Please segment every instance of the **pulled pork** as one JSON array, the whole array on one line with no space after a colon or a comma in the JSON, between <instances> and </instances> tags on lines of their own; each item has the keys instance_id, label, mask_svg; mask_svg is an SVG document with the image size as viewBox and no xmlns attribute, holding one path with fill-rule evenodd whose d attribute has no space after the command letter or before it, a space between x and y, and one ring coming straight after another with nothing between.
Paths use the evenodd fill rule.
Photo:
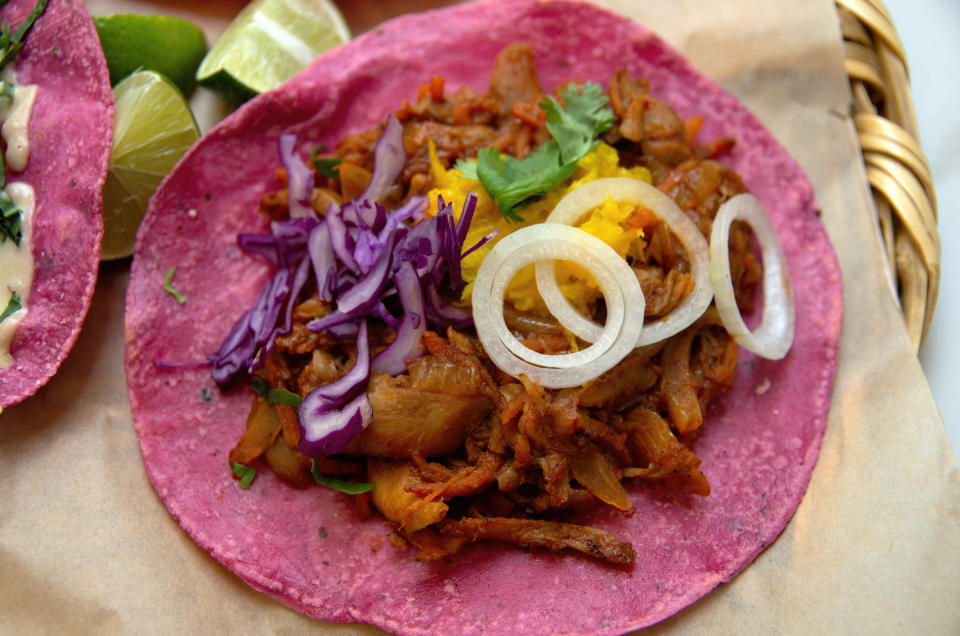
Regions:
<instances>
[{"instance_id":1,"label":"pulled pork","mask_svg":"<svg viewBox=\"0 0 960 636\"><path fill-rule=\"evenodd\" d=\"M428 354L408 363L408 373L397 377L375 374L366 388L373 410L372 421L340 456L318 461L321 473L376 482L368 496L358 496L358 507L366 511L370 502L395 528L395 536L415 546L424 560L449 556L473 541L488 540L553 550L571 550L614 564L629 564L636 558L632 546L605 531L571 522L579 512L600 502L626 512L633 506L623 480L640 480L679 492L707 497L711 488L691 447L712 398L731 387L738 348L711 308L698 322L664 342L638 350L602 376L578 388L547 390L525 380L508 376L491 364L473 334L449 329L443 334L427 331L422 340ZM434 141L438 157L447 167L489 145L521 158L548 138L532 50L522 43L508 46L497 59L485 95L464 87L448 95L440 77L421 87L416 104L405 103L396 114L403 126L407 165L385 203L396 205L431 188L427 139ZM694 145L700 119L681 120L669 106L649 95L647 83L620 70L609 80L608 93L616 121L603 140L617 148L623 164L648 167L655 185L674 199L707 238L719 204L745 189L738 175L713 159L733 146L729 139ZM304 394L345 374L354 365L354 344L306 330L305 323L332 310L313 296L295 308L293 330L280 337L256 374L270 386ZM627 222L643 229L647 245L630 261L647 299L646 314L651 319L668 314L693 288L683 247L650 211L638 208ZM263 458L280 477L300 487L311 483L310 464L296 449L300 437L294 409L257 398L232 459L245 465ZM371 177L379 127L343 138L334 151L343 162L337 178L318 177L311 201L320 214L329 202L344 202L363 191ZM508 309L507 324L532 349L553 353L568 352L572 345L556 322ZM733 279L742 308L747 309L760 273L748 229L734 225L730 242ZM265 195L261 211L275 219L286 215L286 191ZM387 346L394 334L382 324L370 332L374 350Z\"/></svg>"}]
</instances>

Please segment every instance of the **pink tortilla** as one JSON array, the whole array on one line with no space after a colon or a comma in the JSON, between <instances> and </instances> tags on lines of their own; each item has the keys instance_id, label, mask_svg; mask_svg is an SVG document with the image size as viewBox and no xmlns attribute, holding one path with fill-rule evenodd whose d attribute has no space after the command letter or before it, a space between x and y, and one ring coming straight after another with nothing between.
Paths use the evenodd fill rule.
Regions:
<instances>
[{"instance_id":1,"label":"pink tortilla","mask_svg":"<svg viewBox=\"0 0 960 636\"><path fill-rule=\"evenodd\" d=\"M839 337L842 291L836 259L820 221L810 182L784 150L742 105L703 77L653 34L621 17L582 3L506 0L400 18L324 56L277 91L259 97L207 135L181 162L153 198L139 235L127 300L126 364L130 398L146 470L160 498L193 539L251 585L303 613L326 620L370 622L397 633L620 633L661 621L733 577L778 536L799 504L817 457L825 425ZM585 520L632 541L639 557L632 569L613 568L582 557L489 544L475 545L448 561L417 563L413 549L397 549L384 539L390 529L381 519L358 520L348 496L321 488L295 490L262 469L250 490L241 490L227 468L227 455L244 429L252 394L244 389L221 396L205 368L159 368L154 364L202 360L217 348L232 324L255 299L268 272L236 247L236 233L264 227L255 210L262 191L275 187L276 137L285 131L300 134L301 152L373 125L436 73L446 78L448 91L465 84L484 91L495 54L515 39L532 42L544 87L572 78L605 82L624 63L633 75L649 78L654 92L685 115L703 115L703 139L731 134L739 143L728 160L770 210L788 256L798 309L796 341L785 360L773 363L742 354L734 391L717 402L695 447L714 491L708 499L672 494L639 483L628 486L637 511L629 516L601 508ZM175 265L174 287L188 298L184 306L162 290L164 274Z\"/></svg>"},{"instance_id":2,"label":"pink tortilla","mask_svg":"<svg viewBox=\"0 0 960 636\"><path fill-rule=\"evenodd\" d=\"M7 172L8 182L26 182L34 188L36 199L32 244L35 273L27 305L28 313L18 328L10 347L14 365L0 370L0 407L10 406L33 394L53 376L77 339L92 298L98 270L103 230L101 192L105 180L111 147L113 124L113 99L106 65L93 23L79 0L52 0L26 37L26 44L15 59L16 77L19 84L37 84L39 88L29 124L30 156L24 173ZM17 0L2 8L0 17L16 28L32 10L34 0Z\"/></svg>"}]
</instances>

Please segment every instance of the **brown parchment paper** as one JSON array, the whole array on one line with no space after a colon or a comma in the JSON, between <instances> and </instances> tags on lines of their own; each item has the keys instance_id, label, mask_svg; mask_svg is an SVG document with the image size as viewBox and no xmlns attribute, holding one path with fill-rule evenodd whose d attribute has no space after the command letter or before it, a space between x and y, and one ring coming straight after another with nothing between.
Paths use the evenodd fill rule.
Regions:
<instances>
[{"instance_id":1,"label":"brown parchment paper","mask_svg":"<svg viewBox=\"0 0 960 636\"><path fill-rule=\"evenodd\" d=\"M656 31L753 110L800 162L813 182L843 270L845 312L838 370L824 446L807 495L783 535L740 575L688 609L649 631L674 633L960 633L960 476L934 403L882 273L880 247L847 107L848 97L837 18L831 1L702 0L608 0L602 2ZM93 304L78 343L56 377L31 399L0 413L0 633L61 634L377 633L371 626L323 624L297 614L246 585L197 547L166 512L144 475L128 405L123 372L123 314L128 262L102 264ZM126 12L161 13L193 18L213 40L243 2L127 1L89 0L90 13ZM434 2L341 1L348 20L357 32L407 7L420 10ZM202 91L192 100L205 123L223 109L218 101Z\"/></svg>"}]
</instances>

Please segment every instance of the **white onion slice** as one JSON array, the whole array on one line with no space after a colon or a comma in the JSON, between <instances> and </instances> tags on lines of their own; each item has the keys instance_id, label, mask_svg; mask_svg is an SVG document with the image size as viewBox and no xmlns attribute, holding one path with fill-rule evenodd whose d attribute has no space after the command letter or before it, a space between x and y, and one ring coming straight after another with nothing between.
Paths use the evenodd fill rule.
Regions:
<instances>
[{"instance_id":1,"label":"white onion slice","mask_svg":"<svg viewBox=\"0 0 960 636\"><path fill-rule=\"evenodd\" d=\"M685 248L690 264L695 287L668 315L651 322L642 329L635 346L641 346L657 342L678 333L698 319L710 304L713 294L710 277L709 248L706 241L694 223L684 214L670 197L645 182L630 178L620 177L599 179L578 187L563 198L547 218L547 222L572 225L591 209L602 205L608 195L615 201L644 206L656 214L678 238ZM558 286L552 261L536 264L536 279L539 292L548 308L564 327L587 342L595 342L602 332L601 326L581 314L564 296ZM644 318L642 306L638 310L629 304L630 312L628 322L637 321L642 323ZM618 254L617 260L624 261Z\"/></svg>"},{"instance_id":2,"label":"white onion slice","mask_svg":"<svg viewBox=\"0 0 960 636\"><path fill-rule=\"evenodd\" d=\"M633 349L642 328L642 322L626 320L626 307L639 307L642 313L644 302L642 291L632 271L613 249L595 237L575 228L559 224L545 223L518 230L503 238L484 260L477 274L472 291L473 318L479 338L491 360L502 370L514 376L525 375L546 388L561 388L581 385L615 366ZM579 352L553 355L537 353L520 343L507 328L503 314L503 296L509 282L520 268L546 259L571 260L585 267L597 280L606 297L608 313L607 322L593 345Z\"/></svg>"},{"instance_id":3,"label":"white onion slice","mask_svg":"<svg viewBox=\"0 0 960 636\"><path fill-rule=\"evenodd\" d=\"M795 312L785 257L768 214L762 204L751 194L740 194L725 202L720 208L714 220L711 235L711 273L717 308L726 329L742 347L768 359L782 359L791 346L794 334ZM736 220L743 220L751 226L761 247L762 254L764 302L761 325L752 333L743 320L735 299L730 268L728 243L731 224Z\"/></svg>"}]
</instances>

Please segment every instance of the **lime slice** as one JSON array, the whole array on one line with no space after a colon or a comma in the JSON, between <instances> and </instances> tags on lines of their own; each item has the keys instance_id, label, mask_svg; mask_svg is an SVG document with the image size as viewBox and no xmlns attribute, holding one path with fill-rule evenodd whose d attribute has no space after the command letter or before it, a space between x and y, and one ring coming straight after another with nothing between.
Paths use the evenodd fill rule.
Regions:
<instances>
[{"instance_id":1,"label":"lime slice","mask_svg":"<svg viewBox=\"0 0 960 636\"><path fill-rule=\"evenodd\" d=\"M197 80L203 85L216 91L230 101L239 104L259 93L275 88L309 63L318 55L350 39L349 31L337 8L328 0L254 0L233 21L207 54L197 72Z\"/></svg>"},{"instance_id":2,"label":"lime slice","mask_svg":"<svg viewBox=\"0 0 960 636\"><path fill-rule=\"evenodd\" d=\"M115 125L110 165L103 193L104 235L102 245L102 260L110 260L125 257L132 253L137 229L146 209L149 199L163 178L185 152L199 138L199 130L187 103L175 85L165 77L153 71L137 71L114 87Z\"/></svg>"},{"instance_id":3,"label":"lime slice","mask_svg":"<svg viewBox=\"0 0 960 636\"><path fill-rule=\"evenodd\" d=\"M93 20L97 29L113 86L136 70L153 70L161 73L171 79L186 96L195 86L195 72L207 50L205 37L200 28L185 20L167 16L124 14L95 16Z\"/></svg>"}]
</instances>

